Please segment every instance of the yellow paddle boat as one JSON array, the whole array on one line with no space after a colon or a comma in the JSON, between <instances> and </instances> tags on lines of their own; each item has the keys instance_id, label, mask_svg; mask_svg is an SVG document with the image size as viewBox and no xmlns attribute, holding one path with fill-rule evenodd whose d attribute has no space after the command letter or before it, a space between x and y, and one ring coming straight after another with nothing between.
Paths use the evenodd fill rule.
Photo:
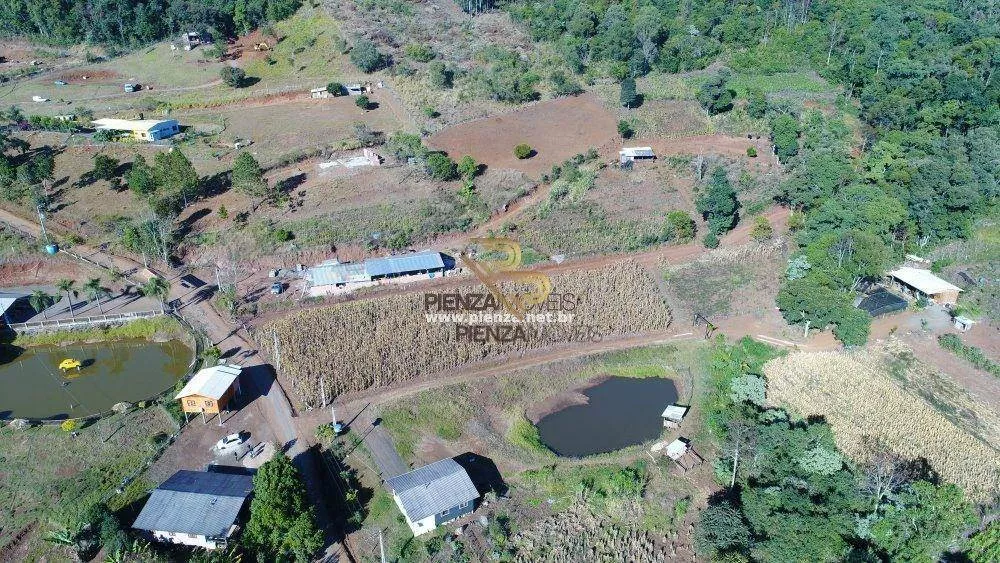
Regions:
<instances>
[{"instance_id":1,"label":"yellow paddle boat","mask_svg":"<svg viewBox=\"0 0 1000 563\"><path fill-rule=\"evenodd\" d=\"M59 369L65 372L72 369L76 369L78 372L81 368L82 364L79 360L73 359L65 359L59 363Z\"/></svg>"}]
</instances>

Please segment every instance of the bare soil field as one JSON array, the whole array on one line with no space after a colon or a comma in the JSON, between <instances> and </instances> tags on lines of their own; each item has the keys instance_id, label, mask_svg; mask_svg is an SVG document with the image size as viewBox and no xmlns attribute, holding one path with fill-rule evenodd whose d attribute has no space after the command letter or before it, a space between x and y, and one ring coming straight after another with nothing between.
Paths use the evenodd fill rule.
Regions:
<instances>
[{"instance_id":1,"label":"bare soil field","mask_svg":"<svg viewBox=\"0 0 1000 563\"><path fill-rule=\"evenodd\" d=\"M445 151L455 159L467 154L490 167L515 169L535 177L576 154L585 152L592 147L607 153L617 140L617 123L611 114L592 95L581 95L543 102L499 116L467 122L443 130L431 136L427 141L429 146ZM529 144L537 154L521 161L513 155L514 146L521 143Z\"/></svg>"},{"instance_id":2,"label":"bare soil field","mask_svg":"<svg viewBox=\"0 0 1000 563\"><path fill-rule=\"evenodd\" d=\"M100 275L102 273L83 265L78 260L56 256L58 257L34 258L26 258L14 261L0 263L0 287L7 287L41 285L50 285L62 278L77 280L83 280Z\"/></svg>"}]
</instances>

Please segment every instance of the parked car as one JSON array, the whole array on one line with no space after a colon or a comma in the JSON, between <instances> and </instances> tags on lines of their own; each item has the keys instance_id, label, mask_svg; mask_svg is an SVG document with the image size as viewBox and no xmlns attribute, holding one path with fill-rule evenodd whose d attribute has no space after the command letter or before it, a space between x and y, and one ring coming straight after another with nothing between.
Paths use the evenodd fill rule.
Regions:
<instances>
[{"instance_id":1,"label":"parked car","mask_svg":"<svg viewBox=\"0 0 1000 563\"><path fill-rule=\"evenodd\" d=\"M246 439L242 434L237 433L228 435L220 439L215 445L215 449L219 451L223 451L240 446Z\"/></svg>"},{"instance_id":2,"label":"parked car","mask_svg":"<svg viewBox=\"0 0 1000 563\"><path fill-rule=\"evenodd\" d=\"M283 284L279 283L275 283L271 284L270 289L271 294L277 295L282 293L284 288L283 289Z\"/></svg>"},{"instance_id":3,"label":"parked car","mask_svg":"<svg viewBox=\"0 0 1000 563\"><path fill-rule=\"evenodd\" d=\"M62 80L56 80L55 82L54 80L54 85L60 86L64 86L68 83Z\"/></svg>"},{"instance_id":4,"label":"parked car","mask_svg":"<svg viewBox=\"0 0 1000 563\"><path fill-rule=\"evenodd\" d=\"M131 93L139 91L141 89L141 85L139 84L125 83L122 90L126 93Z\"/></svg>"}]
</instances>

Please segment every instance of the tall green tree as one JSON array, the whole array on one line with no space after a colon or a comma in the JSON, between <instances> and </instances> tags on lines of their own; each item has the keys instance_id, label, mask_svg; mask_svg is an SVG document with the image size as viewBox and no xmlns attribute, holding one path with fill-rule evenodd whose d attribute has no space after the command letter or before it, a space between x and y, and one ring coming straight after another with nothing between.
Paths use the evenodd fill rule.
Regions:
<instances>
[{"instance_id":1,"label":"tall green tree","mask_svg":"<svg viewBox=\"0 0 1000 563\"><path fill-rule=\"evenodd\" d=\"M285 455L279 453L260 467L253 479L254 495L250 508L250 515L244 538L248 546L257 553L258 559L305 562L312 561L312 556L323 546L323 534L316 526L314 509L308 503L305 486L298 470Z\"/></svg>"},{"instance_id":2,"label":"tall green tree","mask_svg":"<svg viewBox=\"0 0 1000 563\"><path fill-rule=\"evenodd\" d=\"M267 181L264 177L262 170L257 160L248 151L243 151L238 154L234 162L231 176L233 188L245 194L255 201L254 208L271 194Z\"/></svg>"},{"instance_id":3,"label":"tall green tree","mask_svg":"<svg viewBox=\"0 0 1000 563\"><path fill-rule=\"evenodd\" d=\"M99 278L90 278L83 286L89 297L97 302L100 311L102 315L104 314L103 305L100 300L103 296L107 294L107 290L102 285L102 280Z\"/></svg>"},{"instance_id":4,"label":"tall green tree","mask_svg":"<svg viewBox=\"0 0 1000 563\"><path fill-rule=\"evenodd\" d=\"M888 507L885 513L873 526L871 532L874 543L888 554L893 560L918 562L923 561L930 562L937 561L948 548L956 544L959 533L975 524L976 518L969 503L964 499L962 491L956 486L949 484L937 486L925 481L917 481L900 494L896 502Z\"/></svg>"},{"instance_id":5,"label":"tall green tree","mask_svg":"<svg viewBox=\"0 0 1000 563\"><path fill-rule=\"evenodd\" d=\"M63 278L56 281L56 288L67 296L69 303L69 310L71 318L75 318L72 295L75 283L73 280Z\"/></svg>"},{"instance_id":6,"label":"tall green tree","mask_svg":"<svg viewBox=\"0 0 1000 563\"><path fill-rule=\"evenodd\" d=\"M626 108L635 108L638 104L638 95L637 93L635 79L627 76L621 83L620 88L620 105Z\"/></svg>"},{"instance_id":7,"label":"tall green tree","mask_svg":"<svg viewBox=\"0 0 1000 563\"><path fill-rule=\"evenodd\" d=\"M153 177L157 186L169 194L179 197L186 208L189 200L193 199L200 194L201 181L190 160L176 147L167 152L159 153L154 157Z\"/></svg>"},{"instance_id":8,"label":"tall green tree","mask_svg":"<svg viewBox=\"0 0 1000 563\"><path fill-rule=\"evenodd\" d=\"M34 290L29 298L29 303L36 312L40 312L43 314L43 318L47 319L47 308L53 304L54 298L49 294L43 290Z\"/></svg>"},{"instance_id":9,"label":"tall green tree","mask_svg":"<svg viewBox=\"0 0 1000 563\"><path fill-rule=\"evenodd\" d=\"M727 112L732 109L736 93L729 86L730 73L724 70L711 77L702 85L697 94L697 98L702 107L711 115Z\"/></svg>"},{"instance_id":10,"label":"tall green tree","mask_svg":"<svg viewBox=\"0 0 1000 563\"><path fill-rule=\"evenodd\" d=\"M128 173L126 177L126 181L130 189L136 194L142 196L147 196L154 193L157 187L152 169L142 155L137 153L134 158Z\"/></svg>"},{"instance_id":11,"label":"tall green tree","mask_svg":"<svg viewBox=\"0 0 1000 563\"><path fill-rule=\"evenodd\" d=\"M739 205L734 188L729 180L725 169L720 166L714 169L709 180L707 188L696 200L696 208L708 223L711 231L717 235L722 234L732 229L737 222Z\"/></svg>"}]
</instances>

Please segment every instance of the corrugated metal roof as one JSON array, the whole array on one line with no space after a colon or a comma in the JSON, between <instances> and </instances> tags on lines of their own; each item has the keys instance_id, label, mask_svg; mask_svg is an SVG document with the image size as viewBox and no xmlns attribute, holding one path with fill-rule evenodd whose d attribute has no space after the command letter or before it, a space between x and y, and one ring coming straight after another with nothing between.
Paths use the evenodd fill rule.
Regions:
<instances>
[{"instance_id":1,"label":"corrugated metal roof","mask_svg":"<svg viewBox=\"0 0 1000 563\"><path fill-rule=\"evenodd\" d=\"M620 150L619 153L620 155L636 157L651 157L655 156L653 151L651 147L635 147L629 148L627 147Z\"/></svg>"},{"instance_id":2,"label":"corrugated metal roof","mask_svg":"<svg viewBox=\"0 0 1000 563\"><path fill-rule=\"evenodd\" d=\"M234 365L224 364L203 369L196 373L180 392L176 395L175 400L192 395L197 395L217 399L221 398L241 373L242 368Z\"/></svg>"},{"instance_id":3,"label":"corrugated metal roof","mask_svg":"<svg viewBox=\"0 0 1000 563\"><path fill-rule=\"evenodd\" d=\"M365 264L349 263L340 264L338 263L325 263L307 270L307 274L312 286L332 285L344 283L370 281L370 275L366 274Z\"/></svg>"},{"instance_id":4,"label":"corrugated metal roof","mask_svg":"<svg viewBox=\"0 0 1000 563\"><path fill-rule=\"evenodd\" d=\"M909 267L902 267L889 273L889 275L911 286L928 295L932 295L946 291L953 291L960 292L962 289L938 277L928 270Z\"/></svg>"},{"instance_id":5,"label":"corrugated metal roof","mask_svg":"<svg viewBox=\"0 0 1000 563\"><path fill-rule=\"evenodd\" d=\"M224 537L237 518L246 499L252 491L252 477L245 475L190 471L179 471L166 482L152 492L151 496L132 525L134 529L201 535L212 537Z\"/></svg>"},{"instance_id":6,"label":"corrugated metal roof","mask_svg":"<svg viewBox=\"0 0 1000 563\"><path fill-rule=\"evenodd\" d=\"M411 521L415 521L434 515L479 498L478 492L464 468L451 458L447 458L390 479L385 482L399 499Z\"/></svg>"},{"instance_id":7,"label":"corrugated metal roof","mask_svg":"<svg viewBox=\"0 0 1000 563\"><path fill-rule=\"evenodd\" d=\"M430 251L426 251L418 253L365 260L365 269L371 277L438 269L443 269L444 265L440 252Z\"/></svg>"}]
</instances>

